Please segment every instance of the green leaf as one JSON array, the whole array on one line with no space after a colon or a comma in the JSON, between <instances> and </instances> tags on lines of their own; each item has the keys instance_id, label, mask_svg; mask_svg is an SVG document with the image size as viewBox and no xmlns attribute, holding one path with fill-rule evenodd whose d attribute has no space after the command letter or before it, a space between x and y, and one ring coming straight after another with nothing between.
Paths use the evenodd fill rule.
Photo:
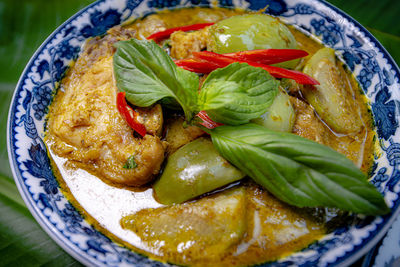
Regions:
<instances>
[{"instance_id":1,"label":"green leaf","mask_svg":"<svg viewBox=\"0 0 400 267\"><path fill-rule=\"evenodd\" d=\"M390 211L386 205L382 196L373 185L369 184L365 175L348 159L343 155L333 150L328 147L290 133L274 132L255 124L246 124L239 126L220 126L211 131L211 135L213 143L222 156L261 185L278 198L287 203L300 207L335 207L344 210L369 215L385 214Z\"/></svg>"},{"instance_id":2,"label":"green leaf","mask_svg":"<svg viewBox=\"0 0 400 267\"><path fill-rule=\"evenodd\" d=\"M6 197L11 200L23 207L25 207L25 204L20 195L16 187L14 182L9 178L5 176L0 175L0 196Z\"/></svg>"},{"instance_id":3,"label":"green leaf","mask_svg":"<svg viewBox=\"0 0 400 267\"><path fill-rule=\"evenodd\" d=\"M5 176L0 176L0 244L1 266L41 266L45 265L54 266L83 266L61 249L40 227L25 206L14 183L10 181Z\"/></svg>"},{"instance_id":4,"label":"green leaf","mask_svg":"<svg viewBox=\"0 0 400 267\"><path fill-rule=\"evenodd\" d=\"M365 27L369 27L384 32L395 35L400 35L400 23L398 23L398 16L400 13L400 2L396 0L382 0L378 1L374 0L357 0L353 1L343 0L326 0L350 15L359 22Z\"/></svg>"},{"instance_id":5,"label":"green leaf","mask_svg":"<svg viewBox=\"0 0 400 267\"><path fill-rule=\"evenodd\" d=\"M368 29L379 41L385 48L397 63L397 65L400 65L400 50L398 49L400 46L400 37L377 30L372 28L368 28Z\"/></svg>"},{"instance_id":6,"label":"green leaf","mask_svg":"<svg viewBox=\"0 0 400 267\"><path fill-rule=\"evenodd\" d=\"M7 116L10 103L13 91L15 87L15 84L3 83L0 82L0 124L3 129L6 129L7 121ZM12 177L11 169L10 169L9 165L7 149L7 130L0 131L0 173L8 177ZM12 180L12 178L9 179Z\"/></svg>"},{"instance_id":7,"label":"green leaf","mask_svg":"<svg viewBox=\"0 0 400 267\"><path fill-rule=\"evenodd\" d=\"M0 124L3 129L0 135L0 234L0 266L83 266L57 245L40 227L25 206L13 181L7 155L6 134L7 117L12 95L22 71L35 51L40 45L58 26L83 7L95 1L93 0L73 0L69 1L59 0L21 0L17 1L11 0L0 0L0 70L0 101L1 107Z\"/></svg>"},{"instance_id":8,"label":"green leaf","mask_svg":"<svg viewBox=\"0 0 400 267\"><path fill-rule=\"evenodd\" d=\"M62 0L20 0L16 1L12 0L0 0L0 43L0 82L16 83L25 66L35 51L46 38L59 26L71 16L82 8L95 1L93 0L72 0L68 1Z\"/></svg>"},{"instance_id":9,"label":"green leaf","mask_svg":"<svg viewBox=\"0 0 400 267\"><path fill-rule=\"evenodd\" d=\"M127 160L123 167L123 168L128 169L133 169L137 167L137 163L135 161L134 155L131 155Z\"/></svg>"},{"instance_id":10,"label":"green leaf","mask_svg":"<svg viewBox=\"0 0 400 267\"><path fill-rule=\"evenodd\" d=\"M169 56L153 41L131 39L128 41L121 41L116 44L117 50L114 56L114 73L119 90L125 91L127 100L134 105L141 107L147 107L164 98L171 98L176 100L183 109L187 120L191 119L196 108L197 98L197 90L199 82L198 76L194 73L178 68Z\"/></svg>"},{"instance_id":11,"label":"green leaf","mask_svg":"<svg viewBox=\"0 0 400 267\"><path fill-rule=\"evenodd\" d=\"M394 0L382 0L378 1L372 0L355 1L341 0L326 0L351 16L365 27L378 39L391 55L397 63L397 65L400 65L400 50L398 49L400 46L400 23L398 23L398 17L400 13L400 1Z\"/></svg>"},{"instance_id":12,"label":"green leaf","mask_svg":"<svg viewBox=\"0 0 400 267\"><path fill-rule=\"evenodd\" d=\"M201 88L199 99L199 108L206 111L210 118L216 122L233 125L237 125L247 123L252 119L256 118L264 114L273 101L278 91L279 82L272 77L268 72L260 68L252 67L245 63L234 63L224 68L218 69L210 73Z\"/></svg>"}]
</instances>

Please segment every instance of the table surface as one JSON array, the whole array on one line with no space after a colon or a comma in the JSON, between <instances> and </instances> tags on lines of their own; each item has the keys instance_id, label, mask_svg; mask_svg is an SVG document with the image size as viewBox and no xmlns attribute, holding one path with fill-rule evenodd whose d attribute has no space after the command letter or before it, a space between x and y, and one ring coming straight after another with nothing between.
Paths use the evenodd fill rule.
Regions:
<instances>
[{"instance_id":1,"label":"table surface","mask_svg":"<svg viewBox=\"0 0 400 267\"><path fill-rule=\"evenodd\" d=\"M79 266L80 264L60 248L39 226L28 211L19 195L13 180L7 157L6 132L7 115L11 97L19 77L24 67L34 52L53 30L72 15L85 6L93 2L93 0L17 0L0 0L0 111L0 125L3 129L0 133L0 252L2 259L0 266L6 265L37 266L45 265L56 266ZM400 24L397 19L400 14L400 1L394 0L355 0L351 1L345 0L331 0L327 1L341 9L358 21L376 36L400 66ZM361 266L361 259L352 266Z\"/></svg>"}]
</instances>

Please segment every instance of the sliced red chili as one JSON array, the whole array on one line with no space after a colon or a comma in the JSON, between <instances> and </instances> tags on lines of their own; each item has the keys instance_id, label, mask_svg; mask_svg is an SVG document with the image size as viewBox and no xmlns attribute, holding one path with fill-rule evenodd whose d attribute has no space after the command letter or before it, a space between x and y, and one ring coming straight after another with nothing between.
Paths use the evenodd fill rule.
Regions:
<instances>
[{"instance_id":1,"label":"sliced red chili","mask_svg":"<svg viewBox=\"0 0 400 267\"><path fill-rule=\"evenodd\" d=\"M239 60L228 57L223 55L224 54L219 54L214 52L206 51L202 51L200 52L193 52L194 57L199 59L207 61L210 63L212 63L221 67L226 67L226 66L235 62L239 62Z\"/></svg>"},{"instance_id":2,"label":"sliced red chili","mask_svg":"<svg viewBox=\"0 0 400 267\"><path fill-rule=\"evenodd\" d=\"M205 111L200 111L196 116L200 118L203 122L201 123L200 124L209 129L211 129L215 128L219 126L222 126L223 124L215 122L212 120L211 119Z\"/></svg>"},{"instance_id":3,"label":"sliced red chili","mask_svg":"<svg viewBox=\"0 0 400 267\"><path fill-rule=\"evenodd\" d=\"M257 63L247 62L245 62L252 66L256 67L260 67L270 73L273 77L278 78L285 78L292 79L298 83L298 84L311 85L319 85L320 83L316 80L310 76L306 74L299 71L291 70L278 67L261 64Z\"/></svg>"},{"instance_id":4,"label":"sliced red chili","mask_svg":"<svg viewBox=\"0 0 400 267\"><path fill-rule=\"evenodd\" d=\"M148 40L153 40L156 42L169 38L172 33L178 31L185 31L183 32L198 30L205 28L205 27L213 25L215 23L202 23L198 24L195 24L184 26L172 28L162 31L157 32L147 37Z\"/></svg>"},{"instance_id":5,"label":"sliced red chili","mask_svg":"<svg viewBox=\"0 0 400 267\"><path fill-rule=\"evenodd\" d=\"M174 61L177 66L192 72L207 74L216 69L221 67L219 65L208 62L210 61L200 59L198 58L189 58L187 59L183 59Z\"/></svg>"},{"instance_id":6,"label":"sliced red chili","mask_svg":"<svg viewBox=\"0 0 400 267\"><path fill-rule=\"evenodd\" d=\"M258 67L262 68L270 73L273 77L278 78L286 78L295 80L297 83L302 84L319 85L319 82L311 77L301 72L268 65L262 64L248 60L234 59L224 55L208 51L204 51L200 52L193 52L193 55L197 58L208 61L213 64L218 66L223 67L235 62L247 63L251 66Z\"/></svg>"},{"instance_id":7,"label":"sliced red chili","mask_svg":"<svg viewBox=\"0 0 400 267\"><path fill-rule=\"evenodd\" d=\"M234 59L250 61L268 65L273 64L284 62L295 59L301 58L307 56L308 54L306 51L298 49L257 49L259 50L239 51L241 52L223 54L223 55Z\"/></svg>"},{"instance_id":8,"label":"sliced red chili","mask_svg":"<svg viewBox=\"0 0 400 267\"><path fill-rule=\"evenodd\" d=\"M119 92L117 95L117 108L121 115L132 129L139 133L143 138L146 134L146 129L144 125L137 121L137 118L138 114L127 104L125 96L125 92Z\"/></svg>"}]
</instances>

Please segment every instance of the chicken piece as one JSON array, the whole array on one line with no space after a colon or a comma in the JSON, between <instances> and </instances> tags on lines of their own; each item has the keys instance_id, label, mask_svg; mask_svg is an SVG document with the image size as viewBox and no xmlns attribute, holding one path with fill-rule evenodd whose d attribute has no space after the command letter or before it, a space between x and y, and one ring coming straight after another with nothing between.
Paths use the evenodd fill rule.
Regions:
<instances>
[{"instance_id":1,"label":"chicken piece","mask_svg":"<svg viewBox=\"0 0 400 267\"><path fill-rule=\"evenodd\" d=\"M329 129L326 128L322 122L316 115L313 108L309 105L303 101L299 99L294 97L290 97L290 100L293 106L296 113L296 117L294 125L292 131L293 133L303 137L317 142L322 144L326 144L329 139Z\"/></svg>"},{"instance_id":2,"label":"chicken piece","mask_svg":"<svg viewBox=\"0 0 400 267\"><path fill-rule=\"evenodd\" d=\"M190 126L184 127L184 119L181 117L177 118L170 119L166 124L166 137L165 139L168 144L167 153L170 155L178 149L184 145L196 139L204 134L204 131L198 127L194 126Z\"/></svg>"},{"instance_id":3,"label":"chicken piece","mask_svg":"<svg viewBox=\"0 0 400 267\"><path fill-rule=\"evenodd\" d=\"M328 146L337 151L343 154L355 163L366 174L371 166L368 161L364 161L364 157L371 157L369 150L364 148L372 147L374 136L373 131L368 131L365 129L357 135L335 135L324 122L317 116L313 107L303 101L291 96L290 100L296 112L296 119L292 131L295 134Z\"/></svg>"},{"instance_id":4,"label":"chicken piece","mask_svg":"<svg viewBox=\"0 0 400 267\"><path fill-rule=\"evenodd\" d=\"M208 32L208 28L200 30L191 32L185 32L179 31L175 32L170 36L171 42L170 41L171 49L171 56L176 59L183 59L188 57L194 52L198 52L206 48L207 46Z\"/></svg>"},{"instance_id":5,"label":"chicken piece","mask_svg":"<svg viewBox=\"0 0 400 267\"><path fill-rule=\"evenodd\" d=\"M151 181L159 171L164 158L164 144L157 136L147 135L143 138L135 138L132 130L119 113L116 107L116 98L117 90L113 79L112 56L106 56L92 62L86 57L81 57L76 64L83 66L85 62L91 62L89 68L83 73L80 68L73 68L63 82L62 89L57 96L51 109L52 113L49 120L49 132L47 141L54 153L59 156L67 158L78 166L92 172L110 182L132 186L139 186ZM162 112L160 107L145 111L147 115L143 117L146 125L146 118L151 117L153 125L162 125ZM137 168L124 168L125 163L133 156ZM161 126L157 126L153 129L158 130ZM157 124L154 120L159 120Z\"/></svg>"},{"instance_id":6,"label":"chicken piece","mask_svg":"<svg viewBox=\"0 0 400 267\"><path fill-rule=\"evenodd\" d=\"M84 73L91 65L100 59L105 57L112 56L116 50L114 46L115 42L121 41L128 40L136 36L136 30L132 29L127 29L120 26L115 26L108 30L107 34L103 37L98 36L90 39L87 41L83 49L82 56L81 54L80 59L76 62L74 67L75 71L80 70L80 73Z\"/></svg>"},{"instance_id":7,"label":"chicken piece","mask_svg":"<svg viewBox=\"0 0 400 267\"><path fill-rule=\"evenodd\" d=\"M153 14L148 16L143 20L137 22L126 26L127 29L135 29L137 30L137 34L136 38L141 39L145 39L152 34L156 32L165 30L170 27L169 26L166 21L161 18L158 14Z\"/></svg>"},{"instance_id":8,"label":"chicken piece","mask_svg":"<svg viewBox=\"0 0 400 267\"><path fill-rule=\"evenodd\" d=\"M144 125L148 134L160 136L162 132L163 121L163 117L162 108L160 104L156 104L151 108L138 108L134 110L138 113L137 120Z\"/></svg>"},{"instance_id":9,"label":"chicken piece","mask_svg":"<svg viewBox=\"0 0 400 267\"><path fill-rule=\"evenodd\" d=\"M156 254L163 255L166 260L177 263L198 265L201 266L213 259L221 258L228 253L231 248L240 241L246 229L246 224L245 219L246 215L245 192L243 188L238 188L225 191L215 195L203 198L198 201L154 209L144 209L132 215L121 218L121 224L123 228L128 229L136 233L141 239L146 244L153 248L158 248Z\"/></svg>"}]
</instances>

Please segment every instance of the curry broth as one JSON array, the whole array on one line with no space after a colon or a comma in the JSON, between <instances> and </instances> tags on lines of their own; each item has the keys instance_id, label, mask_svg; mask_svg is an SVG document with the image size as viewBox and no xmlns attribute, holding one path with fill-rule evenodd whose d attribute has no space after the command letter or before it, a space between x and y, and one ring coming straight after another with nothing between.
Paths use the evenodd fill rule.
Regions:
<instances>
[{"instance_id":1,"label":"curry broth","mask_svg":"<svg viewBox=\"0 0 400 267\"><path fill-rule=\"evenodd\" d=\"M45 140L52 161L56 176L67 197L86 219L107 236L119 243L135 251L164 262L198 266L210 265L215 266L238 266L256 264L278 259L300 250L324 236L328 230L326 218L318 212L324 214L324 209L304 209L294 208L278 200L261 188L250 181L246 180L228 190L222 190L215 194L204 197L204 205L198 205L200 210L209 203L214 203L221 196L228 195L234 190L234 200L242 206L235 206L235 216L241 216L243 230L242 237L233 244L227 243L220 246L208 240L191 240L189 236L179 244L167 245L169 240L160 234L145 226L155 222L143 216L157 209L167 210L162 214L172 220L174 215L168 213L168 208L155 200L151 186L143 187L120 186L103 178L97 167L89 168L79 163L79 156L72 146L66 144L65 138L58 136L54 129L57 116L61 116L60 112L67 91L85 82L81 80L89 69L94 73L90 79L95 79L101 71L101 66L111 67L109 60L114 51L112 42L134 38L142 39L152 33L168 28L197 23L212 22L231 16L244 13L240 10L195 8L173 11L166 11L158 13L124 26L111 29L106 37L109 44L104 45L99 37L89 41L90 47L73 65L62 82L59 90L50 108L47 133ZM321 121L310 107L305 105L300 94L295 89L294 93L300 100L294 104L296 111L296 116L319 131L317 138L305 128L295 127L294 133L323 143L344 154L365 172L369 172L372 162L374 133L372 129L372 121L366 99L355 80L344 67L340 65L340 70L346 79L346 83L352 91L354 100L358 103L360 120L364 122L362 132L351 136L334 133L325 123ZM323 45L290 26L290 28L301 48L313 54ZM218 254L200 248L192 249L182 249L189 240L192 247L196 247L196 241L203 246L212 243L216 252L220 248L222 252ZM185 214L186 210L196 206L196 200L174 208L177 214ZM212 212L201 219L212 221L216 215ZM143 221L144 228L136 227L131 220ZM124 123L112 116L112 123ZM116 86L109 77L108 86ZM329 228L335 225L335 220L330 220ZM94 91L94 96L101 97L101 93ZM116 109L111 101L110 108ZM297 86L289 83L288 87ZM181 222L182 229L186 222ZM122 137L114 136L116 140Z\"/></svg>"}]
</instances>

